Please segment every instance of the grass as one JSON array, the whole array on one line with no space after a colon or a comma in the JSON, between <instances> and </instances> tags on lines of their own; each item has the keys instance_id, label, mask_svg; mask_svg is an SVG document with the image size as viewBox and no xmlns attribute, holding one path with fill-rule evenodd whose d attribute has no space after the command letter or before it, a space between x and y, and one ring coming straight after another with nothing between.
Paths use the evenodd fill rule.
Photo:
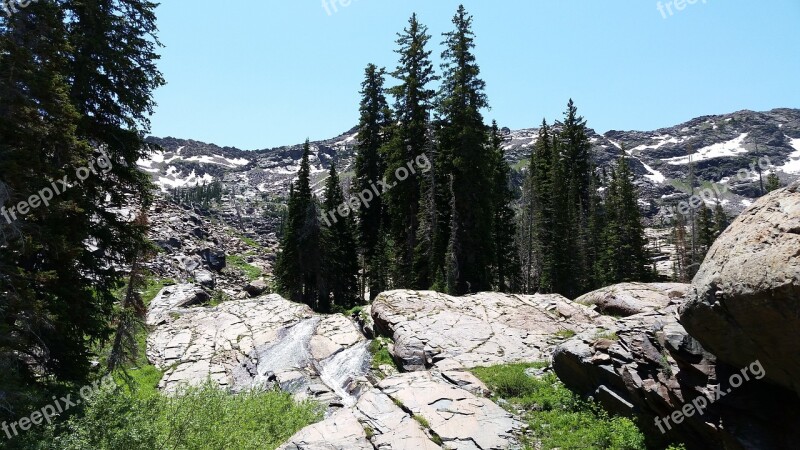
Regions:
<instances>
[{"instance_id":1,"label":"grass","mask_svg":"<svg viewBox=\"0 0 800 450\"><path fill-rule=\"evenodd\" d=\"M400 371L387 347L391 341L388 339L380 337L370 342L369 350L372 355L372 370L378 371L379 367L383 365L388 365Z\"/></svg>"},{"instance_id":2,"label":"grass","mask_svg":"<svg viewBox=\"0 0 800 450\"><path fill-rule=\"evenodd\" d=\"M529 377L524 373L527 368L542 368L546 364L513 364L507 365L474 369L473 373L493 391L495 396L506 400L510 411L515 412L520 409L524 411L522 416L529 426L529 430L523 440L526 449L595 449L632 450L645 449L644 436L631 419L620 417L611 417L596 404L582 399L567 389L554 374L549 373L540 378Z\"/></svg>"},{"instance_id":3,"label":"grass","mask_svg":"<svg viewBox=\"0 0 800 450\"><path fill-rule=\"evenodd\" d=\"M555 335L556 337L564 339L568 339L574 337L576 334L576 332L572 330L566 329L556 332Z\"/></svg>"},{"instance_id":4,"label":"grass","mask_svg":"<svg viewBox=\"0 0 800 450\"><path fill-rule=\"evenodd\" d=\"M241 270L249 281L253 281L259 278L263 275L262 270L248 263L242 256L238 255L229 255L226 259L227 264L237 269Z\"/></svg>"},{"instance_id":5,"label":"grass","mask_svg":"<svg viewBox=\"0 0 800 450\"><path fill-rule=\"evenodd\" d=\"M60 432L54 427L46 427L38 443L26 448L77 450L114 450L118 449L135 450L166 448L181 450L234 448L239 449L275 449L302 427L321 419L322 411L319 405L311 402L296 403L290 394L277 391L250 391L233 395L208 384L185 390L174 396L167 396L156 393L134 395L122 388L103 392L82 408L82 414L74 416L61 426Z\"/></svg>"}]
</instances>

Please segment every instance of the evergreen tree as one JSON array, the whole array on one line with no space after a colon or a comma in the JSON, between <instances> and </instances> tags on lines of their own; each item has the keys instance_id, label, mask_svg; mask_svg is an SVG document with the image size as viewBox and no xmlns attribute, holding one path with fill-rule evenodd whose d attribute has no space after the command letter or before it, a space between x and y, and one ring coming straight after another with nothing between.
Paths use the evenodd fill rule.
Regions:
<instances>
[{"instance_id":1,"label":"evergreen tree","mask_svg":"<svg viewBox=\"0 0 800 450\"><path fill-rule=\"evenodd\" d=\"M365 71L365 79L362 83L360 113L357 141L358 152L355 163L355 177L353 183L353 190L356 194L366 191L372 192L372 186L383 178L386 166L381 150L387 141L391 119L391 113L384 92L384 71L369 63ZM384 256L377 254L385 214L382 196L375 196L369 206L360 210L357 224L360 248L365 262L365 272L368 279L371 301L380 293L381 283L376 266L382 264L377 258Z\"/></svg>"},{"instance_id":2,"label":"evergreen tree","mask_svg":"<svg viewBox=\"0 0 800 450\"><path fill-rule=\"evenodd\" d=\"M320 250L322 254L322 270L326 292L321 292L318 308L321 312L331 312L330 298L332 297L336 305L344 309L349 309L359 303L358 294L358 259L353 231L354 225L352 217L349 213L346 217L336 217L328 227L324 228L322 235L322 244ZM331 163L330 171L326 186L323 211L333 211L345 202L335 163Z\"/></svg>"},{"instance_id":3,"label":"evergreen tree","mask_svg":"<svg viewBox=\"0 0 800 450\"><path fill-rule=\"evenodd\" d=\"M310 186L310 144L308 140L304 144L298 178L291 191L281 246L282 250L276 262L275 273L280 293L293 301L305 303L316 310L321 299L323 309L327 307L328 297L321 272L320 247L320 229L318 208Z\"/></svg>"},{"instance_id":4,"label":"evergreen tree","mask_svg":"<svg viewBox=\"0 0 800 450\"><path fill-rule=\"evenodd\" d=\"M392 76L400 80L400 84L389 90L395 98L396 131L385 147L384 151L387 165L386 178L393 181L397 172L407 169L406 164L424 152L428 144L428 133L429 117L435 92L428 88L428 84L437 79L430 58L431 51L426 48L430 38L424 25L420 24L415 14L410 18L408 27L398 35L397 43L400 48L396 51L400 56L400 61ZM406 180L396 180L396 186L385 196L396 254L394 280L400 286L408 287L427 288L429 283L420 283L413 271L414 253L416 248L420 198L420 184L417 174L410 174Z\"/></svg>"},{"instance_id":5,"label":"evergreen tree","mask_svg":"<svg viewBox=\"0 0 800 450\"><path fill-rule=\"evenodd\" d=\"M446 174L452 173L453 210L459 218L457 230L447 230L458 235L447 241L457 241L460 251L453 253L457 259L458 275L454 292L461 294L491 289L491 267L494 256L494 249L490 241L492 230L492 202L493 166L486 161L491 161L491 152L481 110L489 106L485 93L485 82L479 78L480 72L473 53L475 46L472 19L461 5L453 19L455 30L445 34L443 58L443 81L438 101L438 124L439 162L452 161L452 165L439 170Z\"/></svg>"},{"instance_id":6,"label":"evergreen tree","mask_svg":"<svg viewBox=\"0 0 800 450\"><path fill-rule=\"evenodd\" d=\"M647 267L648 261L646 249L646 243L640 210L638 204L638 196L632 178L632 174L627 160L623 153L612 175L612 179L608 189L605 208L606 218L603 234L603 241L604 248L600 255L600 262L602 278L601 283L608 285L622 282L639 281L647 281L649 274Z\"/></svg>"},{"instance_id":7,"label":"evergreen tree","mask_svg":"<svg viewBox=\"0 0 800 450\"><path fill-rule=\"evenodd\" d=\"M675 282L687 283L691 281L690 267L692 260L689 245L687 241L686 218L681 213L676 213L672 235L672 239L675 250L675 258L673 272L673 278Z\"/></svg>"},{"instance_id":8,"label":"evergreen tree","mask_svg":"<svg viewBox=\"0 0 800 450\"><path fill-rule=\"evenodd\" d=\"M490 137L490 141L494 168L493 185L493 224L492 241L495 247L494 277L496 290L503 292L519 292L520 284L519 276L520 266L514 239L516 232L515 213L511 205L516 198L510 184L510 168L505 159L505 153L502 147L502 141L496 121L493 120Z\"/></svg>"},{"instance_id":9,"label":"evergreen tree","mask_svg":"<svg viewBox=\"0 0 800 450\"><path fill-rule=\"evenodd\" d=\"M715 207L714 215L715 229L715 236L720 236L730 224L730 220L727 215L721 203L719 201Z\"/></svg>"},{"instance_id":10,"label":"evergreen tree","mask_svg":"<svg viewBox=\"0 0 800 450\"><path fill-rule=\"evenodd\" d=\"M560 148L560 162L564 175L567 200L564 204L566 210L568 227L564 229L566 245L560 249L570 255L571 270L565 276L565 291L557 291L571 298L586 292L596 283L592 280L593 256L598 253L594 247L595 243L590 241L589 219L592 200L592 173L591 148L585 119L578 115L574 102L570 98L565 115L565 119L558 137Z\"/></svg>"},{"instance_id":11,"label":"evergreen tree","mask_svg":"<svg viewBox=\"0 0 800 450\"><path fill-rule=\"evenodd\" d=\"M767 193L772 192L783 187L781 180L775 172L773 172L768 175L766 184L765 189Z\"/></svg>"},{"instance_id":12,"label":"evergreen tree","mask_svg":"<svg viewBox=\"0 0 800 450\"><path fill-rule=\"evenodd\" d=\"M698 222L697 226L698 234L699 253L700 255L699 260L702 261L705 257L716 239L716 225L714 220L713 213L707 206L702 205L698 214Z\"/></svg>"}]
</instances>

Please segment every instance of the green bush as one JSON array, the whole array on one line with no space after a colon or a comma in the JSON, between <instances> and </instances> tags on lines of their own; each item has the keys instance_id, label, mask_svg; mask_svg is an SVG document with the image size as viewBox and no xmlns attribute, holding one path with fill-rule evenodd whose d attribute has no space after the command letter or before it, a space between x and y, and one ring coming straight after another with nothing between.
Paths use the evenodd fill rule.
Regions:
<instances>
[{"instance_id":1,"label":"green bush","mask_svg":"<svg viewBox=\"0 0 800 450\"><path fill-rule=\"evenodd\" d=\"M81 414L72 417L57 430L51 427L37 438L38 444L26 448L70 450L148 450L158 448L166 448L179 450L228 449L275 449L301 428L321 418L321 408L312 402L295 403L290 394L276 391L249 391L234 395L209 384L201 387L189 388L171 397L154 392L133 394L123 387L97 395L83 410Z\"/></svg>"}]
</instances>

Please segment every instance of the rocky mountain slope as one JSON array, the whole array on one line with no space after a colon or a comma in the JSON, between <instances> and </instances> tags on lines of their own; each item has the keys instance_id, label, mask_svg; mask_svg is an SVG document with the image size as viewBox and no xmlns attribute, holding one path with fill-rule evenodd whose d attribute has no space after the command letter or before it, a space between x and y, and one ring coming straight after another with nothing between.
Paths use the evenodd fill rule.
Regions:
<instances>
[{"instance_id":1,"label":"rocky mountain slope","mask_svg":"<svg viewBox=\"0 0 800 450\"><path fill-rule=\"evenodd\" d=\"M800 177L800 109L776 109L768 112L741 111L724 115L700 117L672 127L651 131L610 131L602 135L590 131L594 157L599 168L609 168L624 151L628 154L642 195L642 206L649 216L657 215L663 205L686 196L686 181L691 166L703 185L714 188L713 192L731 213L736 214L751 204L760 194L756 161L762 158L761 169L777 172L785 183ZM248 151L183 139L150 137L149 142L162 146L162 150L139 162L140 168L152 175L155 183L163 190L223 180L230 191L227 201L240 206L239 214L246 219L258 218L287 195L289 184L297 172L302 151L302 145ZM355 153L355 131L351 130L334 138L312 143L312 174L314 185L319 192L331 162L335 160L345 179L351 175ZM503 129L508 162L518 174L525 167L538 132L536 128L518 130ZM518 184L521 177L515 177Z\"/></svg>"}]
</instances>

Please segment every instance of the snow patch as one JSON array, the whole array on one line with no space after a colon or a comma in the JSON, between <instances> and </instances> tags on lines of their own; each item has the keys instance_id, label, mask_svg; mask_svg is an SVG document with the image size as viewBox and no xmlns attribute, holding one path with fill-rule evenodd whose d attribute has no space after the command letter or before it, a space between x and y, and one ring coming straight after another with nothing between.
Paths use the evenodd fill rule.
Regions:
<instances>
[{"instance_id":1,"label":"snow patch","mask_svg":"<svg viewBox=\"0 0 800 450\"><path fill-rule=\"evenodd\" d=\"M728 157L743 154L749 152L744 147L743 143L749 133L743 133L738 137L729 141L715 144L703 148L691 155L665 159L664 161L672 165L682 165L687 164L691 161L695 162L705 160L723 157Z\"/></svg>"}]
</instances>

